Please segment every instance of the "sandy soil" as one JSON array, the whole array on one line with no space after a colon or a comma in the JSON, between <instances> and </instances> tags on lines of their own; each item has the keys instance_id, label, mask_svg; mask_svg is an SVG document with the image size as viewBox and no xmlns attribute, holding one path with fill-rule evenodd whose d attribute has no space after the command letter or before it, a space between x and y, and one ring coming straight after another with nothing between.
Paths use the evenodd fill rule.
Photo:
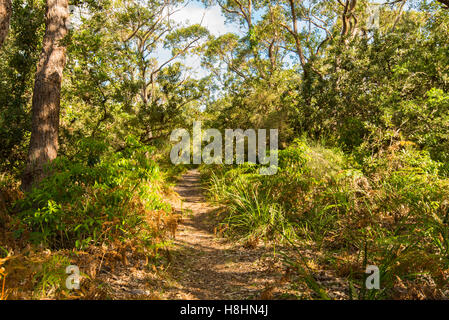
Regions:
<instances>
[{"instance_id":1,"label":"sandy soil","mask_svg":"<svg viewBox=\"0 0 449 320\"><path fill-rule=\"evenodd\" d=\"M280 262L275 258L271 249L260 245L255 248L246 248L242 245L217 236L214 232L216 227L215 216L216 209L206 202L200 182L200 173L196 170L191 170L184 175L175 190L180 196L181 200L174 204L175 209L182 213L183 218L178 228L174 248L170 250L172 263L166 272L172 280L167 280L161 293L164 298L171 299L251 299L268 298L274 288L275 283L279 282L282 270Z\"/></svg>"}]
</instances>

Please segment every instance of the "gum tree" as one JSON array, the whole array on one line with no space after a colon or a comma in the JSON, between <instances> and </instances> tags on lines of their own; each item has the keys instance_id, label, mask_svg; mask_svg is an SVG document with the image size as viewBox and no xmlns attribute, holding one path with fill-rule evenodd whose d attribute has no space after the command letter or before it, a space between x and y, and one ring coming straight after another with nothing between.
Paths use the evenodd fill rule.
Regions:
<instances>
[{"instance_id":1,"label":"gum tree","mask_svg":"<svg viewBox=\"0 0 449 320\"><path fill-rule=\"evenodd\" d=\"M63 71L66 61L66 45L62 42L68 32L67 25L69 15L68 4L68 0L47 0L46 5L46 16L45 20L46 28L42 47L42 51L36 72L32 103L32 120L31 137L29 149L27 166L22 181L22 186L25 190L29 190L34 184L39 182L46 175L44 166L56 158L58 150L59 120L61 87Z\"/></svg>"},{"instance_id":2,"label":"gum tree","mask_svg":"<svg viewBox=\"0 0 449 320\"><path fill-rule=\"evenodd\" d=\"M3 44L7 36L9 30L10 20L12 13L12 5L11 0L0 0L0 49Z\"/></svg>"}]
</instances>

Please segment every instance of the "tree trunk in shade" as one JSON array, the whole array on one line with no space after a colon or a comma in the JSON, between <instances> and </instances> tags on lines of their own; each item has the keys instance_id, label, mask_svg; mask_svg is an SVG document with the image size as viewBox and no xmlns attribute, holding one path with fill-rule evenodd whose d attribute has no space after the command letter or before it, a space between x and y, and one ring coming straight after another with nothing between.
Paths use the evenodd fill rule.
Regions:
<instances>
[{"instance_id":1,"label":"tree trunk in shade","mask_svg":"<svg viewBox=\"0 0 449 320\"><path fill-rule=\"evenodd\" d=\"M0 0L0 48L1 48L7 36L9 29L10 22L10 18L12 13L12 9L11 0Z\"/></svg>"},{"instance_id":2,"label":"tree trunk in shade","mask_svg":"<svg viewBox=\"0 0 449 320\"><path fill-rule=\"evenodd\" d=\"M39 182L49 173L46 169L46 165L56 158L58 149L59 115L60 111L60 96L63 71L66 60L66 47L61 42L68 33L66 25L69 17L68 0L47 0L46 5L46 28L43 43L43 47L36 73L32 102L32 126L31 137L28 155L28 161L22 181L22 188L25 190L30 190L32 186Z\"/></svg>"}]
</instances>

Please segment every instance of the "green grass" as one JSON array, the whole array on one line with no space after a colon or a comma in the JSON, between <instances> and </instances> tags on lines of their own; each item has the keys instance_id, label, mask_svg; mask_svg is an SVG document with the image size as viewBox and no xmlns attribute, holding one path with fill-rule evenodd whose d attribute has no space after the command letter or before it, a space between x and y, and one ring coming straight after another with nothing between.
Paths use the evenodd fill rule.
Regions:
<instances>
[{"instance_id":1,"label":"green grass","mask_svg":"<svg viewBox=\"0 0 449 320\"><path fill-rule=\"evenodd\" d=\"M449 261L449 221L448 217L449 189L449 180L438 172L441 164L430 159L427 153L414 149L412 144L401 143L383 153L366 158L360 163L355 163L352 157L338 150L303 141L297 141L286 149L279 152L280 165L278 174L273 176L259 176L255 165L203 167L203 177L208 182L211 199L226 206L226 214L222 222L226 227L229 236L245 240L261 239L287 243L297 251L308 248L324 255L319 267L325 270L331 270L345 279L349 288L347 294L354 299L380 299L397 297L401 294L409 298L424 292L421 284L425 276L431 278L438 296L443 296L448 287L447 281ZM304 275L303 279L316 296L323 299L327 296L321 287L315 283L305 259L287 257L283 260ZM377 291L364 290L364 269L368 263L377 265L381 273L382 290ZM409 291L400 293L397 288L406 282ZM339 263L335 263L334 256L341 256Z\"/></svg>"}]
</instances>

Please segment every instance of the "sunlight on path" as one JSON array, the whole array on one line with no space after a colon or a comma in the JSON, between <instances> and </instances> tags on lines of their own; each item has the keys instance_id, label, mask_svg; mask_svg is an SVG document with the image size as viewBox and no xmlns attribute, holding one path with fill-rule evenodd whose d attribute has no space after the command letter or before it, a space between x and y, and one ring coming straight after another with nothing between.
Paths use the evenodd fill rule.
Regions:
<instances>
[{"instance_id":1,"label":"sunlight on path","mask_svg":"<svg viewBox=\"0 0 449 320\"><path fill-rule=\"evenodd\" d=\"M178 229L175 242L175 247L171 249L172 261L169 271L173 280L167 282L164 292L167 299L259 299L264 291L280 277L279 266L270 250L262 246L254 249L248 249L226 240L215 236L214 231L213 212L215 208L208 204L202 194L200 182L200 173L196 170L192 170L185 174L175 190L183 200L174 205L176 210L183 213L183 220Z\"/></svg>"}]
</instances>

